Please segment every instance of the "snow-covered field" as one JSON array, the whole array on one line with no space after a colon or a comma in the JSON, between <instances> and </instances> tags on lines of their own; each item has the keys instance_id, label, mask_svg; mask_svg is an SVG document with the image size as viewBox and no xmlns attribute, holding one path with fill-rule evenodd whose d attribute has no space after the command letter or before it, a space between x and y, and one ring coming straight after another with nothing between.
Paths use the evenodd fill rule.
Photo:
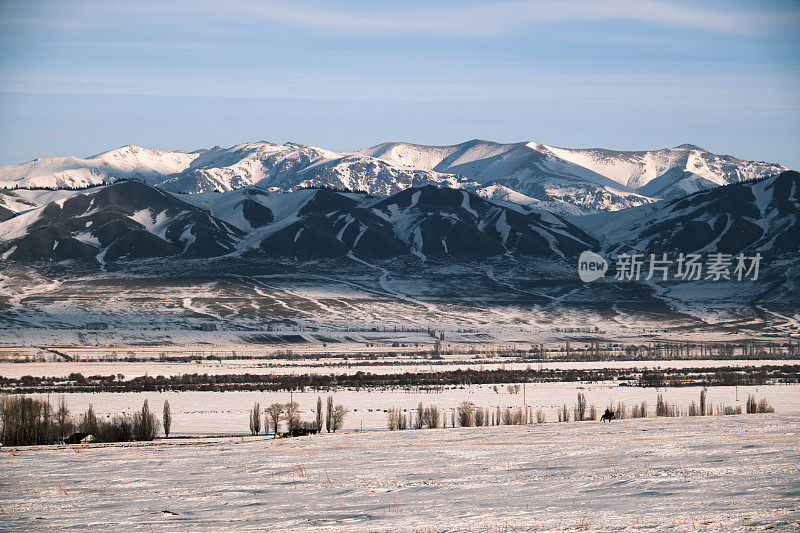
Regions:
<instances>
[{"instance_id":1,"label":"snow-covered field","mask_svg":"<svg viewBox=\"0 0 800 533\"><path fill-rule=\"evenodd\" d=\"M622 387L613 382L595 383L528 383L519 393L511 393L504 385L475 385L431 391L410 387L391 390L353 390L294 392L212 392L208 391L124 393L65 393L66 404L73 415L80 415L92 404L99 418L125 412L130 414L140 409L145 399L160 418L164 399L169 401L173 419L172 434L198 436L243 434L249 431L249 411L257 401L263 408L273 403L285 403L292 400L300 404L302 419L314 421L317 397L322 395L323 403L328 395L349 410L344 427L344 431L369 430L384 430L388 427L386 410L395 407L411 411L421 402L426 406L435 405L443 410L449 425L453 410L463 401L469 401L479 408L516 408L526 404L534 410L541 408L548 422L556 422L558 409L565 403L572 412L579 392L584 394L589 405L596 405L600 415L608 404L622 402L629 408L644 401L648 404L649 416L655 416L657 395L662 394L665 401L684 409L693 401L699 402L701 387L660 388ZM707 389L708 405L744 406L748 394L766 398L778 414L800 414L800 383L752 387L711 387ZM58 396L50 394L50 401L55 406ZM46 399L48 395L31 395Z\"/></svg>"},{"instance_id":2,"label":"snow-covered field","mask_svg":"<svg viewBox=\"0 0 800 533\"><path fill-rule=\"evenodd\" d=\"M432 348L436 339L427 333L428 328L445 334L443 349L480 350L505 346L529 349L531 344L598 341L602 343L723 342L754 338L780 343L797 342L798 318L794 304L764 302L764 308L751 309L745 302L758 295L743 292L743 287L721 299L718 287L692 287L692 292L666 306L652 294L649 286L611 283L579 284L573 265L543 260L522 265L502 259L488 263L420 265L408 260L373 265L349 260L293 265L269 263L276 273L263 273L268 267L224 260L184 262L180 267L157 261L132 264L127 272L62 271L44 272L16 264L0 264L0 350L35 357L37 346L59 347L70 352L95 349L97 356L122 357L131 352L201 353L211 351L268 356L290 349L296 354L406 351ZM252 342L253 334L277 334L299 336L290 342ZM683 312L675 312L675 305L689 306L690 296L698 298ZM713 306L699 296L716 294Z\"/></svg>"},{"instance_id":3,"label":"snow-covered field","mask_svg":"<svg viewBox=\"0 0 800 533\"><path fill-rule=\"evenodd\" d=\"M493 370L498 369L572 369L586 370L593 369L632 369L703 368L799 365L799 359L720 360L702 360L600 361L505 362L500 358L494 358L495 362L471 362L463 357L444 357L439 361L423 360L402 356L367 362L359 358L347 359L328 357L317 361L274 359L213 360L179 363L154 361L142 362L116 362L56 361L21 363L0 363L0 376L8 378L19 378L23 376L65 377L72 373L79 373L85 376L122 374L127 378L142 376L171 376L196 373L214 375L237 374L303 374L307 373L336 374L354 374L358 372L381 374L412 372L443 371L461 369Z\"/></svg>"},{"instance_id":4,"label":"snow-covered field","mask_svg":"<svg viewBox=\"0 0 800 533\"><path fill-rule=\"evenodd\" d=\"M279 530L300 529L316 531L499 531L628 530L722 531L759 529L794 530L800 522L800 414L619 420L607 425L595 422L522 426L328 434L285 440L246 438L170 440L146 444L64 446L0 449L0 528L5 531L122 530Z\"/></svg>"}]
</instances>

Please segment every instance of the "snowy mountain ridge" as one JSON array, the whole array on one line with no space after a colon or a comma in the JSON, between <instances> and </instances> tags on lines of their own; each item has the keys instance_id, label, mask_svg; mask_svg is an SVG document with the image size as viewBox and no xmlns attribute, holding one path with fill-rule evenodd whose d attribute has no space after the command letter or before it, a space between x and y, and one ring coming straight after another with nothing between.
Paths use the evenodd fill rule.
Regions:
<instances>
[{"instance_id":1,"label":"snowy mountain ridge","mask_svg":"<svg viewBox=\"0 0 800 533\"><path fill-rule=\"evenodd\" d=\"M410 188L431 184L440 187L468 189L486 198L523 203L566 214L579 214L617 210L650 203L661 198L672 198L722 185L780 173L786 168L776 164L742 160L728 156L719 156L692 145L653 151L625 152L600 149L570 149L530 142L506 144L479 140L448 146L432 146L403 143L386 143L351 153L338 152L289 142L281 145L263 141L191 152L151 150L129 145L86 158L64 157L38 159L18 165L0 166L0 188L28 187L70 188L104 184L124 179L136 179L174 193L200 193L212 191L229 191L253 185L269 190L284 191L323 186L388 195Z\"/></svg>"},{"instance_id":2,"label":"snowy mountain ridge","mask_svg":"<svg viewBox=\"0 0 800 533\"><path fill-rule=\"evenodd\" d=\"M283 193L249 186L230 191L187 194L170 193L134 179L83 190L0 190L0 259L29 261L74 259L100 263L118 260L173 256L202 257L263 255L303 260L346 256L366 260L412 256L460 261L502 256L570 259L587 249L618 253L633 250L642 253L703 253L717 251L730 254L758 251L764 254L796 254L800 241L800 173L789 171L759 181L729 185L623 211L565 218L543 208L540 202L494 185L483 190L495 197L489 200L463 188L416 186L387 196L310 187Z\"/></svg>"},{"instance_id":3,"label":"snowy mountain ridge","mask_svg":"<svg viewBox=\"0 0 800 533\"><path fill-rule=\"evenodd\" d=\"M0 198L11 214L0 225L0 258L13 261L76 260L103 263L120 259L138 259L170 256L215 257L232 253L301 259L313 259L350 256L362 259L381 259L410 255L459 259L480 258L508 254L560 258L575 256L587 247L596 248L597 241L573 224L549 212L513 204L495 204L466 190L431 186L415 187L386 197L319 189L302 189L287 193L269 192L256 188L244 188L222 193L172 194L138 181L130 180L80 191L17 191L0 191ZM15 205L20 211L9 211Z\"/></svg>"}]
</instances>

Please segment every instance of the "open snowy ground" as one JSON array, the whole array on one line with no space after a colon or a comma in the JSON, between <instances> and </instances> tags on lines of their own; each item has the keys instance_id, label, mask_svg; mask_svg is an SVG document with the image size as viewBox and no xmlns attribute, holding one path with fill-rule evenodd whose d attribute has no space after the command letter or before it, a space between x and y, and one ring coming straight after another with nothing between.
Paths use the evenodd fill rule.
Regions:
<instances>
[{"instance_id":1,"label":"open snowy ground","mask_svg":"<svg viewBox=\"0 0 800 533\"><path fill-rule=\"evenodd\" d=\"M90 347L123 353L130 347L159 345L193 352L211 348L242 353L253 350L253 333L279 332L301 336L290 347L296 353L330 351L345 353L364 350L367 343L376 351L400 351L408 342L430 348L435 340L426 333L427 327L446 334L444 343L464 348L563 341L565 334L584 333L601 342L700 341L725 341L757 336L783 341L800 334L800 319L793 293L781 288L774 299L737 287L724 291L718 286L699 285L678 295L661 296L648 284L612 283L583 284L576 277L574 264L540 261L522 264L505 259L463 264L392 261L376 265L348 260L299 264L232 260L145 262L128 265L125 271L110 272L60 265L40 269L14 264L0 264L0 347L58 346L79 348ZM255 348L262 355L287 348L284 343L263 343Z\"/></svg>"},{"instance_id":2,"label":"open snowy ground","mask_svg":"<svg viewBox=\"0 0 800 533\"><path fill-rule=\"evenodd\" d=\"M642 530L646 529L697 530L794 529L800 519L800 414L630 420L500 427L329 434L285 440L267 438L178 440L148 444L63 446L0 449L0 523L6 531L54 530L254 530L387 531Z\"/></svg>"},{"instance_id":3,"label":"open snowy ground","mask_svg":"<svg viewBox=\"0 0 800 533\"><path fill-rule=\"evenodd\" d=\"M493 370L498 369L580 369L584 370L601 369L632 369L703 368L800 365L800 359L768 359L748 360L740 359L718 360L645 360L583 361L508 362L508 358L495 357L493 362L485 362L487 358L482 358L480 362L472 362L463 355L445 356L438 360L415 359L407 356L365 360L328 357L318 360L301 360L273 359L211 360L180 363L154 361L140 362L119 361L115 362L55 361L20 363L0 362L0 376L7 378L19 378L23 376L65 377L73 373L79 373L85 376L122 374L127 378L149 375L173 376L193 373L214 375L237 374L297 374L314 373L354 374L358 372L369 372L375 374L390 374L408 372L444 371L459 369Z\"/></svg>"}]
</instances>

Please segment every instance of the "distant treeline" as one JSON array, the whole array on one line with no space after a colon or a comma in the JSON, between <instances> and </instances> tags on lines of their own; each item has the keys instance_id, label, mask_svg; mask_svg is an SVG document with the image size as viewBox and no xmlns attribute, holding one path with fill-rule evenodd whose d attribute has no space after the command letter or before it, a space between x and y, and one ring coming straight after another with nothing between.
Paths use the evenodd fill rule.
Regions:
<instances>
[{"instance_id":1,"label":"distant treeline","mask_svg":"<svg viewBox=\"0 0 800 533\"><path fill-rule=\"evenodd\" d=\"M318 329L300 327L291 333L273 330L268 325L265 331L241 335L241 339L250 344L287 347L266 353L261 352L242 354L235 351L219 350L180 352L161 352L156 360L150 354L142 356L132 351L89 354L76 352L69 355L52 348L40 347L42 351L66 360L136 362L180 362L266 359L308 361L323 361L327 359L358 360L360 365L407 365L405 358L414 357L425 359L427 364L463 365L463 361L446 360L443 356L450 355L469 356L473 364L496 363L498 358L512 362L536 363L559 362L650 361L677 360L695 361L699 365L705 360L733 360L795 359L800 356L800 339L769 340L745 339L733 342L679 342L657 341L633 344L582 339L566 340L560 343L534 344L527 346L473 346L467 349L462 346L445 344L445 332L426 328L381 328L340 330L350 332L425 332L437 341L431 348L420 342L393 341L390 348L403 348L403 350L372 350L380 345L376 342L365 342L364 351L353 353L339 353L335 346L342 342L360 342L351 337L340 339L314 332ZM22 362L47 359L41 353L33 356L6 352L0 356L3 362ZM324 352L295 351L288 347L312 343L307 336L323 343ZM108 323L97 322L63 329L86 330L108 330ZM196 330L217 330L216 324L200 324ZM558 332L574 332L575 328L564 329L554 328Z\"/></svg>"},{"instance_id":2,"label":"distant treeline","mask_svg":"<svg viewBox=\"0 0 800 533\"><path fill-rule=\"evenodd\" d=\"M327 390L338 387L355 388L404 388L409 387L438 388L478 384L617 381L621 385L652 387L759 385L800 382L800 365L760 366L645 370L629 369L465 369L379 374L360 371L352 374L228 374L224 375L186 374L171 376L141 376L127 379L122 375L90 376L74 373L66 377L42 377L0 378L0 391L8 393L84 392L136 392L169 390L180 391L271 391L312 389Z\"/></svg>"}]
</instances>

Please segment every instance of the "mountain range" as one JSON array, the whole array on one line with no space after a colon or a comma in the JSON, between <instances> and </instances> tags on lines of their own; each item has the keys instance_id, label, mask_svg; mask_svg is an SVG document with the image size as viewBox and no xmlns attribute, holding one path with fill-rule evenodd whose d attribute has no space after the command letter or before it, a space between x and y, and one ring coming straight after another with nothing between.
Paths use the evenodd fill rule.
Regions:
<instances>
[{"instance_id":1,"label":"mountain range","mask_svg":"<svg viewBox=\"0 0 800 533\"><path fill-rule=\"evenodd\" d=\"M130 145L85 158L42 158L18 165L0 166L0 188L73 188L112 183L119 180L136 179L170 192L181 193L225 192L252 186L267 190L288 192L310 187L330 187L359 191L374 195L391 195L407 189L429 185L464 189L489 200L508 201L566 215L575 215L619 210L779 173L787 169L778 164L741 160L730 156L718 155L688 144L662 150L630 152L599 149L568 149L530 142L506 144L480 140L475 140L451 146L429 146L404 143L387 143L350 153L342 153L294 143L276 144L265 142L246 143L228 148L217 147L190 152L149 150Z\"/></svg>"},{"instance_id":2,"label":"mountain range","mask_svg":"<svg viewBox=\"0 0 800 533\"><path fill-rule=\"evenodd\" d=\"M262 255L306 260L348 256L360 259L383 259L406 255L430 258L476 259L506 254L560 258L571 257L585 249L598 247L596 239L558 215L517 204L492 202L463 189L439 188L429 185L403 190L389 197L321 189L303 189L285 193L248 187L222 193L172 194L133 179L79 191L52 191L30 190L0 191L0 205L6 214L0 225L0 259L24 261L77 259L104 263L118 260L169 256L210 257L234 253L245 256Z\"/></svg>"},{"instance_id":3,"label":"mountain range","mask_svg":"<svg viewBox=\"0 0 800 533\"><path fill-rule=\"evenodd\" d=\"M582 251L663 253L749 252L784 255L796 259L800 250L800 173L788 171L760 180L728 185L626 210L569 218L529 205L524 205L496 198L491 200L465 189L427 185L410 187L388 196L311 187L284 192L249 186L229 191L188 194L170 193L135 179L81 190L0 190L0 259L26 261L73 259L101 263L168 256L198 258L234 255L241 257L276 257L303 260L350 257L357 261L416 256L420 259L474 260L500 256L574 260Z\"/></svg>"},{"instance_id":4,"label":"mountain range","mask_svg":"<svg viewBox=\"0 0 800 533\"><path fill-rule=\"evenodd\" d=\"M780 336L798 334L800 281L800 173L787 170L771 176L726 185L619 210L573 216L545 209L556 201L539 201L498 183L473 189L457 184L414 184L388 195L320 187L265 188L249 185L222 192L175 193L133 178L81 189L0 189L0 330L16 343L45 330L51 342L171 344L201 331L213 336L217 330L249 343L236 332L281 328L332 328L337 331L431 325L518 341L568 330L606 330L608 339L643 339L669 333L680 339L692 333L706 338L769 333ZM665 254L674 262L679 253L711 254L715 252L763 256L757 281L675 280L677 262L671 266L669 279L616 280L619 253ZM577 257L585 250L597 251L613 265L605 279L583 284L576 270Z\"/></svg>"}]
</instances>

